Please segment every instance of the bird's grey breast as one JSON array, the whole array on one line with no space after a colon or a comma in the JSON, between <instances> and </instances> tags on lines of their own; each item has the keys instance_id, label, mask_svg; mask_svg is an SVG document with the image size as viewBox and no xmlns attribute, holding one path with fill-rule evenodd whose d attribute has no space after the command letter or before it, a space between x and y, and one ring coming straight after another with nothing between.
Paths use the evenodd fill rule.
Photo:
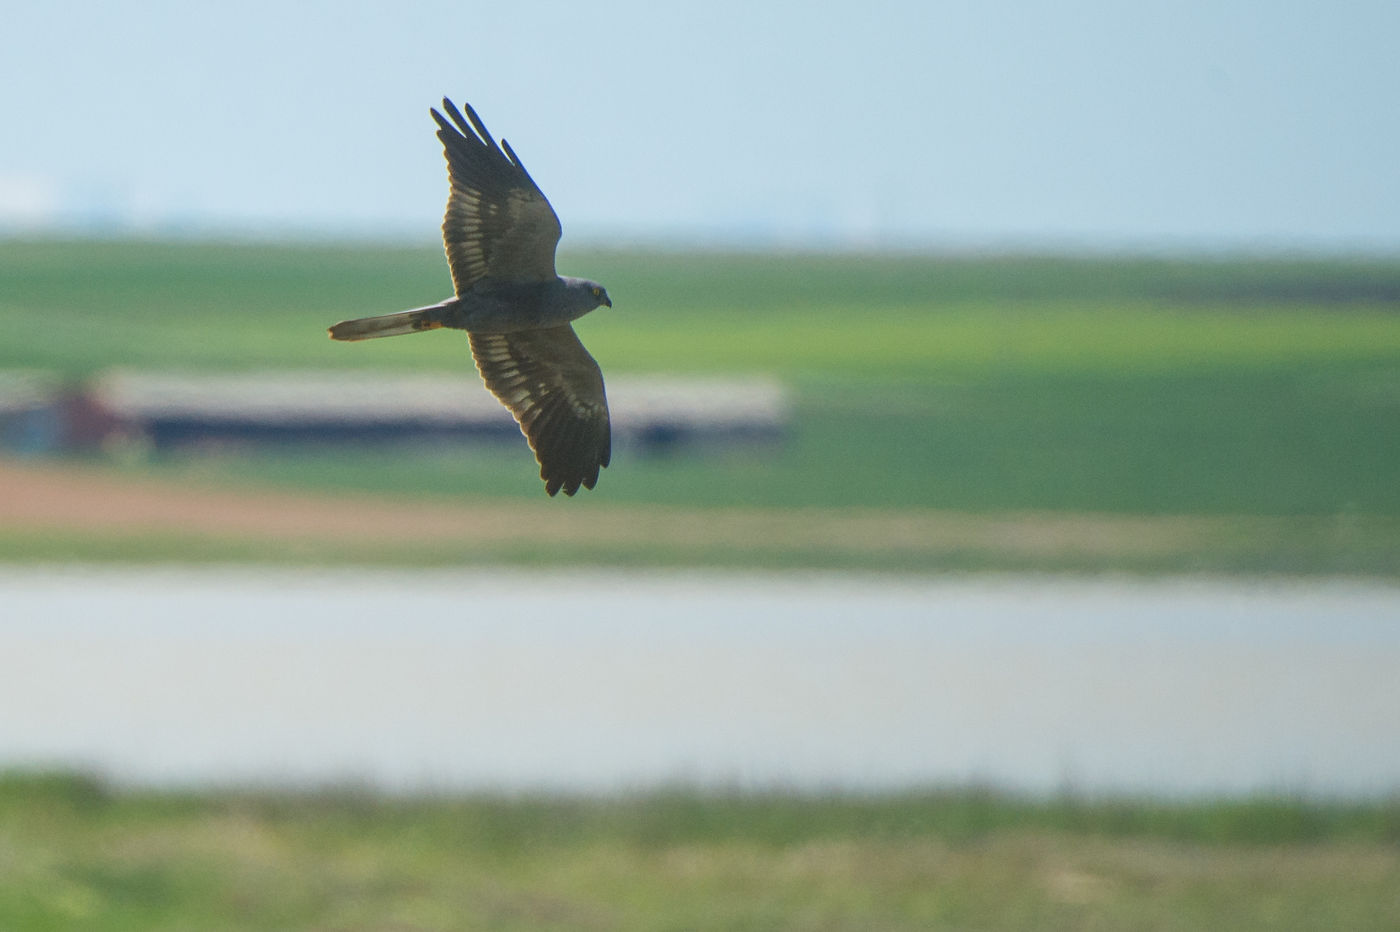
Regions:
<instances>
[{"instance_id":1,"label":"bird's grey breast","mask_svg":"<svg viewBox=\"0 0 1400 932\"><path fill-rule=\"evenodd\" d=\"M479 282L454 301L444 321L448 327L480 332L507 332L544 329L561 325L580 316L560 282L503 283Z\"/></svg>"}]
</instances>

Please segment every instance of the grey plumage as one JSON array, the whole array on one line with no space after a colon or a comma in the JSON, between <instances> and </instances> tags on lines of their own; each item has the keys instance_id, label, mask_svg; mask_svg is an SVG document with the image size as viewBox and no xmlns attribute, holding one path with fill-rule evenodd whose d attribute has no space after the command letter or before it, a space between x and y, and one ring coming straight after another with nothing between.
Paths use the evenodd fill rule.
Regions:
<instances>
[{"instance_id":1,"label":"grey plumage","mask_svg":"<svg viewBox=\"0 0 1400 932\"><path fill-rule=\"evenodd\" d=\"M557 276L554 259L562 228L551 206L505 139L498 145L473 109L465 105L466 116L445 98L442 112L431 110L448 164L450 193L441 231L456 295L436 305L374 317L343 321L329 328L333 340L360 340L447 327L468 331L473 358L487 388L511 411L536 456L548 495L574 495L580 486L593 489L601 469L610 463L610 422L602 373L571 327L570 322L611 301L604 287L591 280Z\"/></svg>"}]
</instances>

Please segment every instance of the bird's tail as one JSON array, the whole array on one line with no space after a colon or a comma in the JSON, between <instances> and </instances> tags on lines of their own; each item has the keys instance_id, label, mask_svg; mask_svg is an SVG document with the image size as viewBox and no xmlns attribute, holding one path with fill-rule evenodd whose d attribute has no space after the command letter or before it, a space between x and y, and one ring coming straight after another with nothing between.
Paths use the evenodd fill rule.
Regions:
<instances>
[{"instance_id":1,"label":"bird's tail","mask_svg":"<svg viewBox=\"0 0 1400 932\"><path fill-rule=\"evenodd\" d=\"M331 339L343 341L354 341L412 333L444 327L441 317L445 304L436 304L429 306L378 316L342 321L328 328Z\"/></svg>"}]
</instances>

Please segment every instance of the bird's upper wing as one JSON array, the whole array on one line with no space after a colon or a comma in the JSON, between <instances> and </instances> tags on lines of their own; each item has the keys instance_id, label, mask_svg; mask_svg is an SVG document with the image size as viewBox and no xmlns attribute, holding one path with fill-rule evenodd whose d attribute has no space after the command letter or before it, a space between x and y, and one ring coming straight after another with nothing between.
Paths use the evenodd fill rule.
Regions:
<instances>
[{"instance_id":1,"label":"bird's upper wing","mask_svg":"<svg viewBox=\"0 0 1400 932\"><path fill-rule=\"evenodd\" d=\"M473 282L488 276L507 282L549 281L556 277L554 254L562 230L556 214L507 142L498 145L470 105L466 105L467 118L445 97L442 104L451 120L432 109L448 163L451 189L443 225L444 243L456 293L461 296Z\"/></svg>"},{"instance_id":2,"label":"bird's upper wing","mask_svg":"<svg viewBox=\"0 0 1400 932\"><path fill-rule=\"evenodd\" d=\"M593 489L601 468L610 464L610 420L601 370L568 323L554 328L503 333L471 332L469 336L473 357L487 387L511 411L535 454L549 495L554 496L561 488L570 497L582 486Z\"/></svg>"}]
</instances>

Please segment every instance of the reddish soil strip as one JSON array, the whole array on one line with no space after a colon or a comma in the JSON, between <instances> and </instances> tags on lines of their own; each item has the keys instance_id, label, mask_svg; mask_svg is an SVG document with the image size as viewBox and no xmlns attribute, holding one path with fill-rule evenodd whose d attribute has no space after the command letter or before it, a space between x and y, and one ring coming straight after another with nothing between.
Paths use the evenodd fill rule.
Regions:
<instances>
[{"instance_id":1,"label":"reddish soil strip","mask_svg":"<svg viewBox=\"0 0 1400 932\"><path fill-rule=\"evenodd\" d=\"M114 533L178 533L219 538L330 541L361 544L447 541L500 542L548 541L557 545L604 544L799 550L816 553L929 553L956 550L994 551L1028 556L1118 554L1148 555L1185 549L1225 528L1224 519L1045 514L977 515L920 510L904 513L872 509L703 509L561 500L522 502L402 499L356 494L341 495L210 487L117 475L98 466L0 461L0 530Z\"/></svg>"}]
</instances>

